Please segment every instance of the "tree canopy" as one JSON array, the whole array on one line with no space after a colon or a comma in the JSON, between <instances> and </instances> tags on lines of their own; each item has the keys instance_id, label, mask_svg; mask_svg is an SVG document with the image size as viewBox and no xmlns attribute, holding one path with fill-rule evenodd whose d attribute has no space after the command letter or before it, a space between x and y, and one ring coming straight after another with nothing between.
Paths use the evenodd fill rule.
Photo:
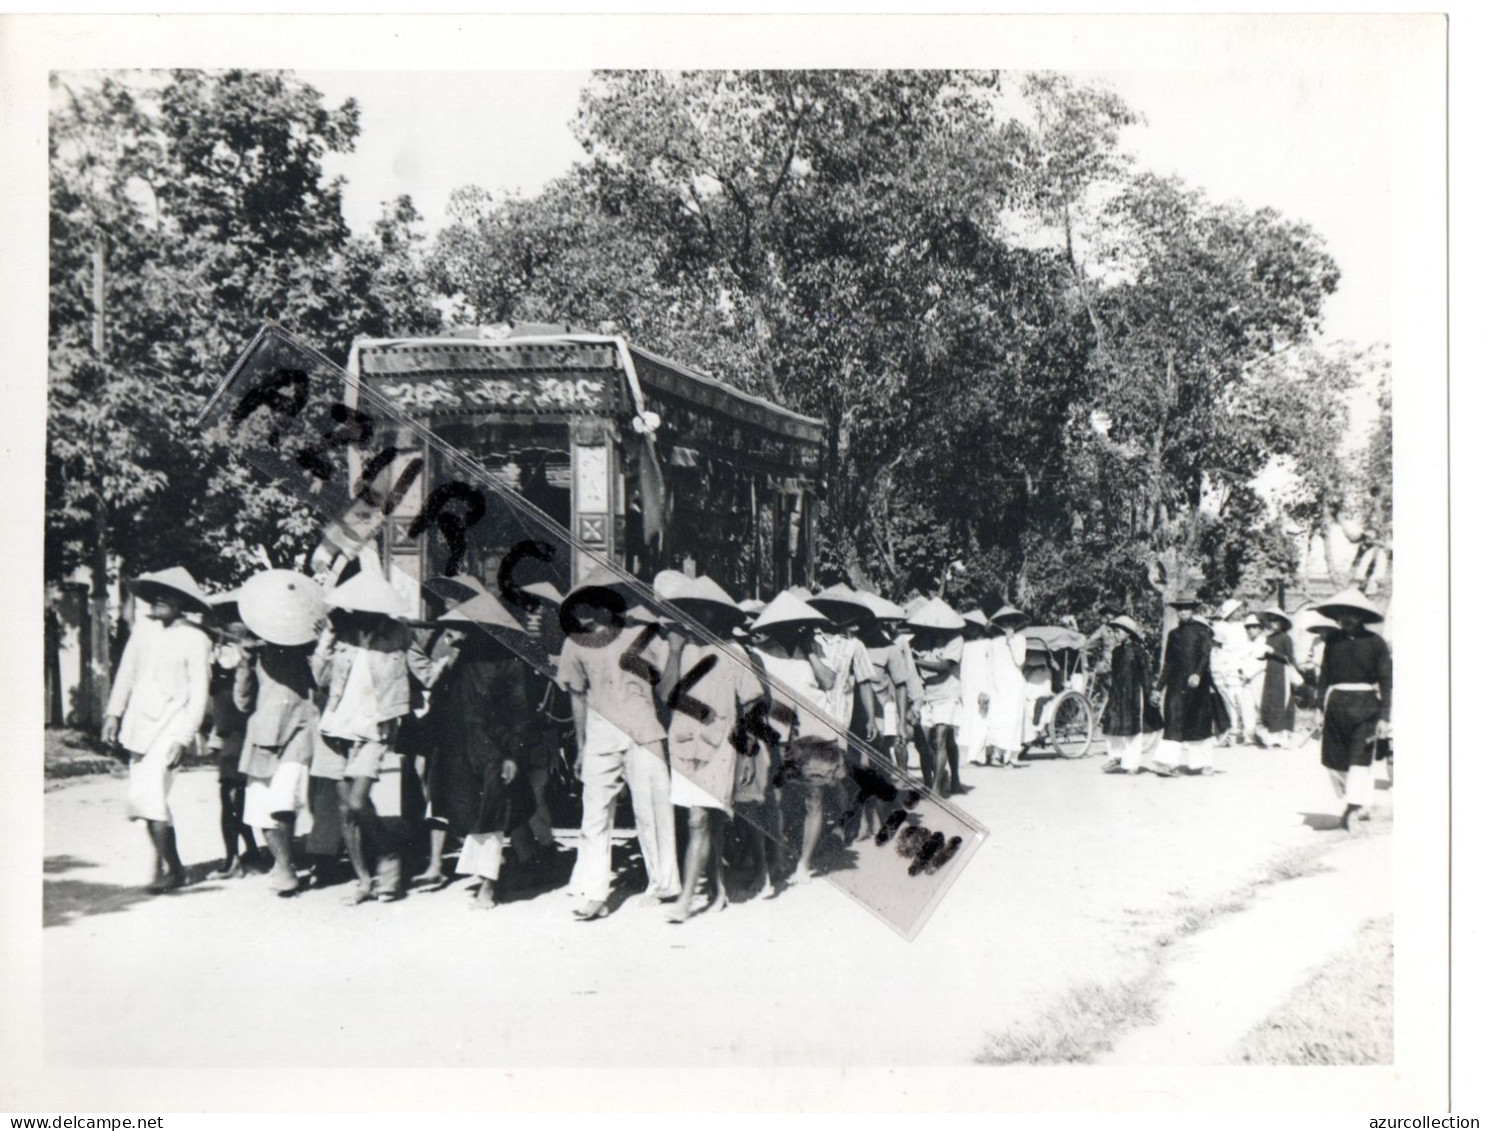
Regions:
<instances>
[{"instance_id":1,"label":"tree canopy","mask_svg":"<svg viewBox=\"0 0 1491 1131\"><path fill-rule=\"evenodd\" d=\"M187 422L259 322L274 317L336 356L359 334L431 333L443 322L549 321L612 331L828 422L827 496L819 549L822 571L900 595L912 590L1020 603L1042 616L1084 611L1113 596L1146 616L1182 585L1220 594L1295 575L1301 539L1390 464L1390 427L1355 461L1341 450L1347 392L1386 363L1321 341L1321 316L1340 274L1317 232L1275 211L1213 201L1197 188L1136 169L1122 141L1142 120L1112 91L1063 76L929 71L597 72L584 94L573 127L586 156L534 197L497 196L476 185L457 192L428 242L412 200L394 200L372 232L350 234L322 159L356 145L357 106L332 107L293 74L236 71L56 84L52 129L52 389L48 487L49 571L58 577L102 540L125 568L149 568L165 552L209 578L231 580L262 554L287 563L308 551L315 524L212 437L193 436ZM106 266L106 348L92 342L95 259Z\"/></svg>"}]
</instances>

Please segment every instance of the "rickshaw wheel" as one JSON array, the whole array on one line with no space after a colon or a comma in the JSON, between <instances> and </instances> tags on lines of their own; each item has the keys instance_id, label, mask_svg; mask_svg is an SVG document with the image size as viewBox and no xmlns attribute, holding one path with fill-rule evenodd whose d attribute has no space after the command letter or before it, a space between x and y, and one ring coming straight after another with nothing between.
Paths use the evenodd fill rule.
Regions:
<instances>
[{"instance_id":1,"label":"rickshaw wheel","mask_svg":"<svg viewBox=\"0 0 1491 1131\"><path fill-rule=\"evenodd\" d=\"M1061 756L1067 758L1079 758L1085 756L1090 749L1094 727L1094 712L1087 698L1081 692L1067 691L1058 696L1050 711L1049 744Z\"/></svg>"}]
</instances>

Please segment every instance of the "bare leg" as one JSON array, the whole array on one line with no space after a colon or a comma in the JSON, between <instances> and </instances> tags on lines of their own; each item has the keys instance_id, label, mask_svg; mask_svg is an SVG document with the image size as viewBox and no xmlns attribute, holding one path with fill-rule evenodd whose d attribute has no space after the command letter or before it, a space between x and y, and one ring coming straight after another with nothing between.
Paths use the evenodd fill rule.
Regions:
<instances>
[{"instance_id":1,"label":"bare leg","mask_svg":"<svg viewBox=\"0 0 1491 1131\"><path fill-rule=\"evenodd\" d=\"M356 890L343 900L350 906L372 898L373 878L364 851L362 828L359 822L354 799L361 786L362 804L366 804L366 797L372 783L367 779L345 779L338 783L338 794L342 809L343 833L349 859L356 875Z\"/></svg>"},{"instance_id":2,"label":"bare leg","mask_svg":"<svg viewBox=\"0 0 1491 1131\"><path fill-rule=\"evenodd\" d=\"M177 851L174 830L170 822L150 820L147 824L156 856L156 878L150 886L151 891L166 891L181 887L185 881L185 871Z\"/></svg>"},{"instance_id":3,"label":"bare leg","mask_svg":"<svg viewBox=\"0 0 1491 1131\"><path fill-rule=\"evenodd\" d=\"M288 817L276 815L276 826L265 830L265 837L274 858L274 867L270 882L271 889L281 896L295 895L299 885L293 862L293 815Z\"/></svg>"},{"instance_id":4,"label":"bare leg","mask_svg":"<svg viewBox=\"0 0 1491 1131\"><path fill-rule=\"evenodd\" d=\"M474 901L475 907L482 910L489 910L497 907L496 886L496 880L483 877L480 881L480 885Z\"/></svg>"},{"instance_id":5,"label":"bare leg","mask_svg":"<svg viewBox=\"0 0 1491 1131\"><path fill-rule=\"evenodd\" d=\"M806 785L804 826L801 853L797 867L791 879L791 883L805 883L811 880L811 860L822 832L823 817L822 800L822 785Z\"/></svg>"},{"instance_id":6,"label":"bare leg","mask_svg":"<svg viewBox=\"0 0 1491 1131\"><path fill-rule=\"evenodd\" d=\"M726 815L723 810L707 810L708 828L710 833L709 868L714 891L709 907L711 911L722 911L728 905L723 866L723 846Z\"/></svg>"},{"instance_id":7,"label":"bare leg","mask_svg":"<svg viewBox=\"0 0 1491 1131\"><path fill-rule=\"evenodd\" d=\"M448 832L446 825L432 821L429 827L430 845L428 865L424 871L412 877L409 882L413 885L432 883L443 883L445 878L442 863Z\"/></svg>"},{"instance_id":8,"label":"bare leg","mask_svg":"<svg viewBox=\"0 0 1491 1131\"><path fill-rule=\"evenodd\" d=\"M240 831L244 829L242 819L244 784L219 778L220 832L225 852L222 865L210 875L215 879L225 879L243 876L245 861L238 854Z\"/></svg>"},{"instance_id":9,"label":"bare leg","mask_svg":"<svg viewBox=\"0 0 1491 1131\"><path fill-rule=\"evenodd\" d=\"M689 808L688 827L688 842L685 855L681 897L667 915L670 922L681 923L687 919L692 911L692 903L710 851L710 831L709 810L697 805Z\"/></svg>"}]
</instances>

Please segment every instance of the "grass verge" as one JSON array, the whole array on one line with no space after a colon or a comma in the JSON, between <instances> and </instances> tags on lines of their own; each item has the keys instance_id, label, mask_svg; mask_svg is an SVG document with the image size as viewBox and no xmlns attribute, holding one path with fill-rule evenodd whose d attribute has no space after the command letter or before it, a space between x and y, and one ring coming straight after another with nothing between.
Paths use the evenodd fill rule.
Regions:
<instances>
[{"instance_id":1,"label":"grass verge","mask_svg":"<svg viewBox=\"0 0 1491 1131\"><path fill-rule=\"evenodd\" d=\"M1166 984L1162 969L1175 942L1198 933L1222 917L1246 910L1261 890L1273 884L1316 874L1328 868L1321 858L1337 841L1297 846L1274 857L1259 875L1212 901L1184 905L1176 912L1170 927L1158 935L1144 952L1145 968L1138 976L1112 983L1084 983L1072 988L1030 1022L1018 1023L992 1035L974 1062L989 1065L1091 1063L1096 1057L1111 1050L1117 1038L1129 1030L1154 1023Z\"/></svg>"},{"instance_id":2,"label":"grass verge","mask_svg":"<svg viewBox=\"0 0 1491 1131\"><path fill-rule=\"evenodd\" d=\"M1244 1037L1229 1059L1235 1064L1303 1065L1379 1065L1393 1062L1393 939L1391 917L1366 922L1355 945L1312 973L1292 994L1285 1003Z\"/></svg>"}]
</instances>

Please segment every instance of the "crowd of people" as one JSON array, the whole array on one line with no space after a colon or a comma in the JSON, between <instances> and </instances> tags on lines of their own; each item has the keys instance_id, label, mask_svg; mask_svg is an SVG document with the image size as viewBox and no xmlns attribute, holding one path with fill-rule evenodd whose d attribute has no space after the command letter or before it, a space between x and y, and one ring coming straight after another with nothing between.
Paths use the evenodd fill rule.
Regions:
<instances>
[{"instance_id":1,"label":"crowd of people","mask_svg":"<svg viewBox=\"0 0 1491 1131\"><path fill-rule=\"evenodd\" d=\"M209 596L182 567L142 575L132 583L138 615L113 685L102 737L129 752L129 815L146 825L156 861L149 891L167 893L186 883L168 800L174 774L193 747L210 752L218 764L224 878L259 870L258 836L270 855L269 889L286 898L309 886L346 885L345 904L401 899L409 888L439 889L455 875L474 877L472 907L494 908L504 862L529 880L557 866L550 784L561 771L579 785L579 848L566 885L577 921L601 919L613 906L612 832L621 793L628 792L650 902L667 905L671 922L727 903L723 863L748 867L762 887L807 883L843 848L887 830L890 804L853 788L876 754L941 798L959 795L968 766L1023 768L1053 687L1025 614L1013 607L956 609L940 597L915 596L903 605L845 584L738 602L711 578L664 570L644 598L634 582L601 565L566 594L543 582L498 597L471 575L427 580L435 616L412 619L408 599L375 569L360 569L329 588L290 570L265 570L231 592ZM1385 640L1365 627L1383 616L1360 592L1349 590L1318 606L1317 646L1296 660L1289 615L1276 606L1251 614L1229 599L1204 620L1194 593L1173 600L1176 618L1156 665L1137 621L1111 604L1082 646L1113 774L1210 775L1217 744L1283 745L1296 729L1296 704L1318 705L1322 761L1346 804L1343 827L1370 816L1375 762L1390 748L1391 660ZM422 827L414 846L379 813L378 791L391 780L398 813ZM427 850L425 867L406 879L406 860Z\"/></svg>"},{"instance_id":2,"label":"crowd of people","mask_svg":"<svg viewBox=\"0 0 1491 1131\"><path fill-rule=\"evenodd\" d=\"M1315 606L1314 642L1305 657L1297 659L1291 634L1294 620L1277 605L1247 614L1237 598L1222 602L1210 623L1199 614L1201 603L1194 593L1171 601L1178 623L1166 638L1163 662L1154 676L1140 627L1128 616L1116 615L1103 628L1120 634L1096 673L1106 682L1108 699L1102 722L1111 756L1103 770L1116 774L1151 772L1161 777L1215 774L1213 749L1237 744L1276 748L1290 744L1293 734L1321 742L1321 759L1344 806L1342 826L1370 819L1375 782L1391 759L1392 663L1387 641L1365 626L1383 621L1383 614L1358 590L1348 589ZM1314 715L1314 726L1301 727L1301 711ZM1106 638L1100 632L1093 639L1100 647Z\"/></svg>"}]
</instances>

